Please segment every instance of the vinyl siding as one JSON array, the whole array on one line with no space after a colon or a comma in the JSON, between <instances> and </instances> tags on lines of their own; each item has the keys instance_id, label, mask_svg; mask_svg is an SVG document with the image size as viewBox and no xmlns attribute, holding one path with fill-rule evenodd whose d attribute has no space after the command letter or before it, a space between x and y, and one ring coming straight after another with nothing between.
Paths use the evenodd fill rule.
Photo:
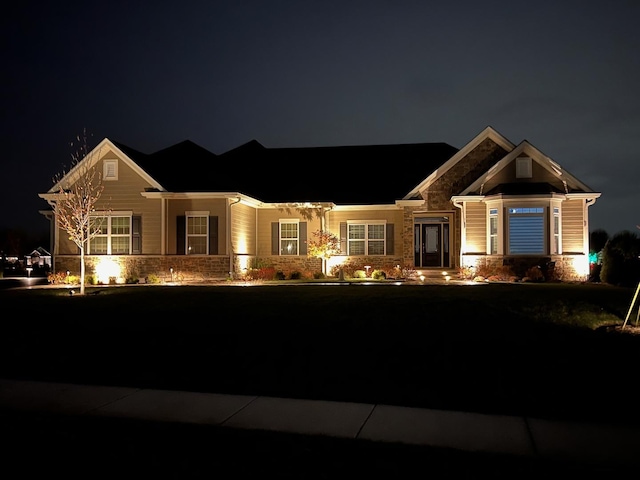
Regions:
<instances>
[{"instance_id":1,"label":"vinyl siding","mask_svg":"<svg viewBox=\"0 0 640 480\"><path fill-rule=\"evenodd\" d=\"M161 201L157 199L146 199L140 193L151 186L146 182L131 168L123 161L117 158L113 152L109 151L97 163L96 168L98 172L102 172L104 159L118 159L118 180L110 181L103 181L104 189L96 205L96 211L110 210L114 212L126 211L141 217L142 249L143 254L161 254L160 245ZM68 240L68 235L64 232L59 232L59 254L77 254L78 250L74 243Z\"/></svg>"},{"instance_id":2,"label":"vinyl siding","mask_svg":"<svg viewBox=\"0 0 640 480\"><path fill-rule=\"evenodd\" d=\"M313 220L305 219L295 211L287 212L274 207L267 209L259 209L257 212L258 223L257 248L257 257L272 256L272 235L271 224L285 218L290 219L296 218L303 222L307 222L307 238L300 238L301 242L307 241L313 238L313 232L321 228L321 224L320 219L314 217Z\"/></svg>"},{"instance_id":3,"label":"vinyl siding","mask_svg":"<svg viewBox=\"0 0 640 480\"><path fill-rule=\"evenodd\" d=\"M555 186L560 189L564 189L562 182L553 174L543 167L534 159L532 162L532 178L516 178L516 161L514 160L497 173L496 175L486 182L483 188L483 192L488 192L498 185L506 183L514 183L518 182L525 183L529 183L533 182L540 183L548 183Z\"/></svg>"},{"instance_id":4,"label":"vinyl siding","mask_svg":"<svg viewBox=\"0 0 640 480\"><path fill-rule=\"evenodd\" d=\"M562 205L562 247L563 253L579 253L583 252L583 227L584 223L583 212L583 200L577 199L566 201Z\"/></svg>"},{"instance_id":5,"label":"vinyl siding","mask_svg":"<svg viewBox=\"0 0 640 480\"><path fill-rule=\"evenodd\" d=\"M210 216L218 216L218 253L223 255L227 251L226 246L226 208L227 200L223 198L221 199L172 199L167 201L167 254L177 254L177 225L176 220L178 216L184 216L186 211L207 211Z\"/></svg>"},{"instance_id":6,"label":"vinyl siding","mask_svg":"<svg viewBox=\"0 0 640 480\"><path fill-rule=\"evenodd\" d=\"M402 255L403 241L402 237L403 229L403 210L363 210L361 211L331 211L327 216L328 222L327 229L339 237L340 237L340 224L349 221L366 220L385 220L389 224L394 224L393 233L394 255Z\"/></svg>"},{"instance_id":7,"label":"vinyl siding","mask_svg":"<svg viewBox=\"0 0 640 480\"><path fill-rule=\"evenodd\" d=\"M474 202L466 204L466 243L467 253L487 253L487 204Z\"/></svg>"},{"instance_id":8,"label":"vinyl siding","mask_svg":"<svg viewBox=\"0 0 640 480\"><path fill-rule=\"evenodd\" d=\"M231 232L233 253L241 255L256 255L256 224L257 212L254 208L241 204L236 204L231 207L231 215L232 221Z\"/></svg>"}]
</instances>

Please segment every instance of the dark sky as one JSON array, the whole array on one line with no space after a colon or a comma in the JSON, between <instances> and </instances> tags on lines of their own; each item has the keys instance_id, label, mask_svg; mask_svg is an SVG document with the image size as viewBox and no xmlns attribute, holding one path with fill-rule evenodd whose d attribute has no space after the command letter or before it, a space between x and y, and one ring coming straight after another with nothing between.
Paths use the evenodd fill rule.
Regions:
<instances>
[{"instance_id":1,"label":"dark sky","mask_svg":"<svg viewBox=\"0 0 640 480\"><path fill-rule=\"evenodd\" d=\"M48 224L37 212L47 204L36 195L52 187L52 177L69 165L73 151L69 144L84 128L93 135L92 145L107 137L149 154L187 138L218 154L255 139L267 147L286 147L445 142L460 149L489 124L516 144L527 140L603 196L590 208L591 230L602 228L611 235L640 225L639 159L640 113L640 3L636 0L592 1L368 1L257 1L97 1L89 2L12 2L2 13L2 187L0 195L0 227L46 230Z\"/></svg>"}]
</instances>

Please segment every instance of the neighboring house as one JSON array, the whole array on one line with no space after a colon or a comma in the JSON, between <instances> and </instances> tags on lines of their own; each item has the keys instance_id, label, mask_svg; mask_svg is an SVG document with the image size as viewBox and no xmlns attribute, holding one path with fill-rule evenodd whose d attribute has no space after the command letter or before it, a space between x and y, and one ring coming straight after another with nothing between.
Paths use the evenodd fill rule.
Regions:
<instances>
[{"instance_id":1,"label":"neighboring house","mask_svg":"<svg viewBox=\"0 0 640 480\"><path fill-rule=\"evenodd\" d=\"M321 259L307 257L307 242L314 240L314 231L330 231L341 239L342 254L331 258L329 267L345 262L376 269L405 268L424 273L488 265L526 268L553 262L561 279L586 279L588 275L589 207L601 196L526 141L515 145L489 126L459 150L445 143L294 148L266 148L254 140L218 156L187 140L150 155L105 138L82 162L93 162L103 175L104 189L95 215L104 216L107 227L87 248L87 274L106 261L111 267L110 278L143 278L152 274L167 280L178 274L183 278L215 279L241 275L248 268L267 265L283 272L317 273L322 269ZM56 229L52 220L54 271L79 272L79 252L66 233ZM56 201L58 188L55 184L48 192L38 195L51 204ZM51 210L42 212L53 220Z\"/></svg>"},{"instance_id":2,"label":"neighboring house","mask_svg":"<svg viewBox=\"0 0 640 480\"><path fill-rule=\"evenodd\" d=\"M48 269L52 268L52 259L51 255L47 250L42 247L38 247L25 257L25 263L27 267L35 268Z\"/></svg>"}]
</instances>

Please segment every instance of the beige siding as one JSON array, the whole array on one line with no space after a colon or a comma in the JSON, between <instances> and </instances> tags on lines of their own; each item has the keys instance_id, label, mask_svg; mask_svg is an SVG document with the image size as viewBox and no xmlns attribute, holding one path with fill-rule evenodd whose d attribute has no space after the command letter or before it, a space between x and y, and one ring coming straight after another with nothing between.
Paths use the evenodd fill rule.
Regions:
<instances>
[{"instance_id":1,"label":"beige siding","mask_svg":"<svg viewBox=\"0 0 640 480\"><path fill-rule=\"evenodd\" d=\"M297 212L292 210L288 212L277 208L272 208L268 209L260 209L257 216L258 220L257 253L258 258L272 255L271 234L271 223L277 222L281 219L296 219L307 222L307 238L301 238L300 241L303 242L313 239L313 232L321 228L321 224L320 219L314 217L310 222Z\"/></svg>"},{"instance_id":2,"label":"beige siding","mask_svg":"<svg viewBox=\"0 0 640 480\"><path fill-rule=\"evenodd\" d=\"M241 204L234 204L231 208L232 227L231 225L232 249L234 254L243 255L256 255L256 241L257 237L256 232L257 209Z\"/></svg>"},{"instance_id":3,"label":"beige siding","mask_svg":"<svg viewBox=\"0 0 640 480\"><path fill-rule=\"evenodd\" d=\"M220 199L192 198L194 199L175 199L167 200L167 254L181 254L185 252L177 252L177 217L184 216L187 211L207 211L209 216L218 216L218 254L222 255L227 254L226 243L227 236L226 211L227 199L224 198Z\"/></svg>"},{"instance_id":4,"label":"beige siding","mask_svg":"<svg viewBox=\"0 0 640 480\"><path fill-rule=\"evenodd\" d=\"M103 180L104 189L96 205L96 211L130 212L134 215L142 217L142 254L160 254L160 243L161 201L157 199L146 199L140 194L151 185L142 179L141 176L109 150L96 165L97 172L103 172L103 159L116 159L118 163L118 180ZM58 254L77 254L77 247L68 239L68 235L63 232L59 232L59 245Z\"/></svg>"},{"instance_id":5,"label":"beige siding","mask_svg":"<svg viewBox=\"0 0 640 480\"><path fill-rule=\"evenodd\" d=\"M561 190L564 190L564 186L558 177L543 167L534 159L532 162L532 178L516 178L516 161L514 160L507 165L492 178L486 182L483 188L483 192L488 192L498 185L508 183L548 183Z\"/></svg>"},{"instance_id":6,"label":"beige siding","mask_svg":"<svg viewBox=\"0 0 640 480\"><path fill-rule=\"evenodd\" d=\"M394 242L395 256L402 254L403 242L402 236L403 230L403 210L362 210L360 211L332 211L327 214L327 229L339 237L340 235L340 224L348 221L367 220L386 220L387 223L394 224Z\"/></svg>"},{"instance_id":7,"label":"beige siding","mask_svg":"<svg viewBox=\"0 0 640 480\"><path fill-rule=\"evenodd\" d=\"M466 204L466 253L486 253L487 249L487 206L483 203L474 202Z\"/></svg>"},{"instance_id":8,"label":"beige siding","mask_svg":"<svg viewBox=\"0 0 640 480\"><path fill-rule=\"evenodd\" d=\"M566 201L562 204L562 249L564 253L576 253L583 252L583 227L584 223L583 212L583 200L578 199Z\"/></svg>"}]
</instances>

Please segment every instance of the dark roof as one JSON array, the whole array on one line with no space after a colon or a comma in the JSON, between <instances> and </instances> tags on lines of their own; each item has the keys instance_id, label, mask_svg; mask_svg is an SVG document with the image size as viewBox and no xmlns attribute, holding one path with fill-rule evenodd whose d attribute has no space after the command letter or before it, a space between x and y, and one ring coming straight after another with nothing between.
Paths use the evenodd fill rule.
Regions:
<instances>
[{"instance_id":1,"label":"dark roof","mask_svg":"<svg viewBox=\"0 0 640 480\"><path fill-rule=\"evenodd\" d=\"M417 185L456 153L457 149L445 143L318 147L284 148L266 148L254 140L219 156L223 161L232 166L236 176L238 190L266 202L275 203L298 202L333 202L337 204L386 204L402 198Z\"/></svg>"},{"instance_id":2,"label":"dark roof","mask_svg":"<svg viewBox=\"0 0 640 480\"><path fill-rule=\"evenodd\" d=\"M188 140L151 154L145 154L115 142L117 146L166 189L173 192L238 192L268 203L313 202L332 202L338 204L386 204L402 198L459 150L445 143L427 143L383 145L285 148L266 148L254 139L219 156Z\"/></svg>"},{"instance_id":3,"label":"dark roof","mask_svg":"<svg viewBox=\"0 0 640 480\"><path fill-rule=\"evenodd\" d=\"M151 154L144 154L120 143L112 142L118 147L167 190L172 192L207 191L206 176L201 175L201 171L210 169L218 156L189 140L186 140Z\"/></svg>"}]
</instances>

